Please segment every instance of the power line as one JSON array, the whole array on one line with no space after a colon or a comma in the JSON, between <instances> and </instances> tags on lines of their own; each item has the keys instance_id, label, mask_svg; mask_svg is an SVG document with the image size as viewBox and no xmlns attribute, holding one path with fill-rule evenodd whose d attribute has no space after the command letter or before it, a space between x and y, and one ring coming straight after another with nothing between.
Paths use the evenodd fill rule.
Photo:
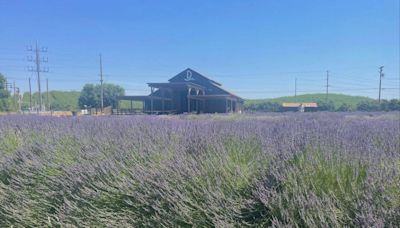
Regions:
<instances>
[{"instance_id":1,"label":"power line","mask_svg":"<svg viewBox=\"0 0 400 228\"><path fill-rule=\"evenodd\" d=\"M46 96L47 110L51 111L50 110L49 95L48 83L48 79L46 77Z\"/></svg>"},{"instance_id":2,"label":"power line","mask_svg":"<svg viewBox=\"0 0 400 228\"><path fill-rule=\"evenodd\" d=\"M30 111L32 111L32 96L31 83L31 79L29 76L29 99Z\"/></svg>"},{"instance_id":3,"label":"power line","mask_svg":"<svg viewBox=\"0 0 400 228\"><path fill-rule=\"evenodd\" d=\"M379 71L380 75L379 86L379 96L378 100L380 104L381 98L381 87L382 81L383 75L384 77L383 70L384 66L382 66L378 69L380 69Z\"/></svg>"},{"instance_id":4,"label":"power line","mask_svg":"<svg viewBox=\"0 0 400 228\"><path fill-rule=\"evenodd\" d=\"M15 108L17 104L16 89L16 85L14 80L13 83L13 90L14 102Z\"/></svg>"},{"instance_id":5,"label":"power line","mask_svg":"<svg viewBox=\"0 0 400 228\"><path fill-rule=\"evenodd\" d=\"M39 95L39 111L42 111L42 99L41 88L40 73L44 72L48 72L48 69L44 68L41 68L41 63L44 62L48 62L48 59L42 58L40 57L40 53L45 52L47 52L47 49L42 47L42 48L39 49L37 41L36 42L34 50L32 47L28 48L28 51L34 52L35 54L35 58L34 58L30 56L28 57L28 61L35 62L35 69L31 67L30 66L28 70L31 72L36 72L37 74L38 91Z\"/></svg>"}]
</instances>

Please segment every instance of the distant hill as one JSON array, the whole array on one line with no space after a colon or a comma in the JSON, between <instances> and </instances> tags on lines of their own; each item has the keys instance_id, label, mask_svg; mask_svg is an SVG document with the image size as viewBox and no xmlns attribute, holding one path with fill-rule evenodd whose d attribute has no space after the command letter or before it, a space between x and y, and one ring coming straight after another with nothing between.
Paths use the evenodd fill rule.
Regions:
<instances>
[{"instance_id":1,"label":"distant hill","mask_svg":"<svg viewBox=\"0 0 400 228\"><path fill-rule=\"evenodd\" d=\"M49 98L52 110L56 110L69 111L77 110L79 109L78 104L78 100L80 95L80 91L49 91ZM22 108L26 110L27 109L29 108L29 93L25 92L23 96L23 103ZM32 100L33 106L38 103L38 93L34 93L33 96ZM42 93L43 99L43 104L47 103L46 102L46 93Z\"/></svg>"},{"instance_id":2,"label":"distant hill","mask_svg":"<svg viewBox=\"0 0 400 228\"><path fill-rule=\"evenodd\" d=\"M269 99L250 99L245 101L245 106L247 106L264 103L267 102L274 102L278 103L287 102L314 102L318 103L326 101L325 100L325 94L302 94L304 95L299 95L296 97L292 96L288 96ZM373 101L374 99L366 97L360 96L355 96L340 94L329 94L329 101L333 102L336 108L341 106L343 104L347 104L351 106L351 107L355 109L358 103L362 101Z\"/></svg>"}]
</instances>

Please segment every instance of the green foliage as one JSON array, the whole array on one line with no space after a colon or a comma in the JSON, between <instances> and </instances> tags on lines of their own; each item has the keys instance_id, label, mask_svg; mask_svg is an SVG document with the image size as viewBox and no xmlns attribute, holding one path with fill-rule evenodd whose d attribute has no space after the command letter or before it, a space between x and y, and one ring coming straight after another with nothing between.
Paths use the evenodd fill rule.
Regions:
<instances>
[{"instance_id":1,"label":"green foliage","mask_svg":"<svg viewBox=\"0 0 400 228\"><path fill-rule=\"evenodd\" d=\"M9 97L10 99L10 94L7 89L6 84L6 80L5 76L0 73L0 112L3 111L10 111L11 105L10 107L10 102Z\"/></svg>"},{"instance_id":2,"label":"green foliage","mask_svg":"<svg viewBox=\"0 0 400 228\"><path fill-rule=\"evenodd\" d=\"M330 101L321 101L317 103L318 105L318 110L321 111L335 111L335 106L333 101L329 100Z\"/></svg>"},{"instance_id":3,"label":"green foliage","mask_svg":"<svg viewBox=\"0 0 400 228\"><path fill-rule=\"evenodd\" d=\"M54 111L75 111L79 109L78 103L79 95L80 97L80 92L76 91L49 91L50 108ZM28 110L29 108L29 94L27 91L23 96L23 100L22 109L24 110ZM32 94L32 105L33 105L37 104L38 98L38 94L37 92ZM46 94L42 92L42 96L44 103L46 100Z\"/></svg>"},{"instance_id":4,"label":"green foliage","mask_svg":"<svg viewBox=\"0 0 400 228\"><path fill-rule=\"evenodd\" d=\"M202 178L207 178L207 181L211 181L212 185L217 185L218 183L223 184L222 189L227 192L238 192L247 191L251 181L262 167L266 169L266 159L262 157L260 145L254 140L249 139L247 140L243 140L228 138L224 143L225 152L218 152L211 149L209 154L202 164L204 171ZM215 178L221 178L221 180L215 180Z\"/></svg>"},{"instance_id":5,"label":"green foliage","mask_svg":"<svg viewBox=\"0 0 400 228\"><path fill-rule=\"evenodd\" d=\"M389 197L390 198L389 203L392 208L400 208L400 175L397 175L391 183L387 183L386 190L386 192ZM400 172L400 160L398 163L398 169ZM399 224L400 222L400 217L399 219Z\"/></svg>"},{"instance_id":6,"label":"green foliage","mask_svg":"<svg viewBox=\"0 0 400 228\"><path fill-rule=\"evenodd\" d=\"M15 153L18 148L22 145L23 140L16 131L9 131L3 133L0 138L0 147L3 153L4 152L6 154L10 154Z\"/></svg>"},{"instance_id":7,"label":"green foliage","mask_svg":"<svg viewBox=\"0 0 400 228\"><path fill-rule=\"evenodd\" d=\"M123 100L119 102L119 108L124 109L130 109L131 107L130 101L124 100ZM132 108L135 109L141 109L143 107L143 103L140 101L133 101L132 104Z\"/></svg>"},{"instance_id":8,"label":"green foliage","mask_svg":"<svg viewBox=\"0 0 400 228\"><path fill-rule=\"evenodd\" d=\"M289 164L293 169L281 184L281 188L279 194L283 198L279 198L276 202L271 208L273 215L281 221L285 221L291 224L296 224L302 227L308 227L313 225L310 221L324 226L335 227L341 224L346 224L350 225L354 219L357 203L362 194L367 176L367 166L361 162L356 163L339 156L332 155L331 159L325 158L321 152L310 150L299 154L290 160ZM302 199L309 202L309 205L300 204L297 199ZM281 214L282 208L289 214Z\"/></svg>"},{"instance_id":9,"label":"green foliage","mask_svg":"<svg viewBox=\"0 0 400 228\"><path fill-rule=\"evenodd\" d=\"M271 102L269 101L257 103L258 102L249 102L248 105L246 100L246 109L248 110L266 112L277 112L281 110L281 104L280 104L276 102Z\"/></svg>"},{"instance_id":10,"label":"green foliage","mask_svg":"<svg viewBox=\"0 0 400 228\"><path fill-rule=\"evenodd\" d=\"M268 164L268 160L262 152L260 143L253 139L241 139L229 137L223 140L223 148L209 147L204 151L204 155L199 161L198 174L194 177L181 183L189 194L190 201L195 205L202 205L199 207L193 208L190 214L192 222L200 226L213 226L212 220L216 214L235 214L234 218L239 224L248 220L252 222L256 222L256 217L260 217L265 208L252 200L252 191L255 186L255 181L260 175L261 171L267 168ZM222 208L209 208L210 200L218 200L225 206ZM206 192L216 192L216 196L220 195L219 199L211 199L207 196Z\"/></svg>"},{"instance_id":11,"label":"green foliage","mask_svg":"<svg viewBox=\"0 0 400 228\"><path fill-rule=\"evenodd\" d=\"M75 91L50 91L50 106L52 110L56 110L65 111L63 110L73 111L78 109L78 101L80 94L79 92Z\"/></svg>"},{"instance_id":12,"label":"green foliage","mask_svg":"<svg viewBox=\"0 0 400 228\"><path fill-rule=\"evenodd\" d=\"M255 104L269 102L274 102L280 104L284 102L315 102L319 104L320 103L325 101L326 99L326 94L302 94L304 95L299 95L295 97L294 96L290 96L268 99L264 99L246 100L245 103L245 107L249 107L250 105ZM341 94L329 94L329 98L328 100L333 102L334 107L339 107L343 104L348 104L354 110L359 102L366 100L370 101L374 100L372 99L367 97L357 96L353 96Z\"/></svg>"},{"instance_id":13,"label":"green foliage","mask_svg":"<svg viewBox=\"0 0 400 228\"><path fill-rule=\"evenodd\" d=\"M381 100L381 103L379 105L380 110L385 111L393 111L395 110L400 111L400 100L398 99L392 99L390 100Z\"/></svg>"},{"instance_id":14,"label":"green foliage","mask_svg":"<svg viewBox=\"0 0 400 228\"><path fill-rule=\"evenodd\" d=\"M338 106L337 111L342 112L346 112L353 111L353 108L348 104L345 103L343 104L339 107Z\"/></svg>"},{"instance_id":15,"label":"green foliage","mask_svg":"<svg viewBox=\"0 0 400 228\"><path fill-rule=\"evenodd\" d=\"M98 107L98 99L100 98L97 98L98 94L96 94L95 86L92 84L85 84L82 90L78 101L79 107L84 108L85 106L90 107Z\"/></svg>"},{"instance_id":16,"label":"green foliage","mask_svg":"<svg viewBox=\"0 0 400 228\"><path fill-rule=\"evenodd\" d=\"M357 110L362 111L379 111L380 109L380 104L376 101L361 101L361 102L357 104Z\"/></svg>"},{"instance_id":17,"label":"green foliage","mask_svg":"<svg viewBox=\"0 0 400 228\"><path fill-rule=\"evenodd\" d=\"M269 99L247 100L245 102L245 109L249 111L274 112L282 111L281 104L285 102L316 102L318 105L318 111L338 111L342 112L355 111L400 111L400 99L385 100L381 100L381 104L376 100L366 97L345 95L341 94L330 94L327 102L325 94L304 94L296 97L292 96Z\"/></svg>"},{"instance_id":18,"label":"green foliage","mask_svg":"<svg viewBox=\"0 0 400 228\"><path fill-rule=\"evenodd\" d=\"M101 87L99 84L95 85L91 84L86 84L83 88L80 95L78 103L79 103L79 107L84 108L85 106L95 108L100 108L101 106ZM104 85L103 83L104 103L104 107L110 106L115 107L117 106L117 96L123 96L125 93L124 89L120 86L112 84L109 84L105 83Z\"/></svg>"}]
</instances>

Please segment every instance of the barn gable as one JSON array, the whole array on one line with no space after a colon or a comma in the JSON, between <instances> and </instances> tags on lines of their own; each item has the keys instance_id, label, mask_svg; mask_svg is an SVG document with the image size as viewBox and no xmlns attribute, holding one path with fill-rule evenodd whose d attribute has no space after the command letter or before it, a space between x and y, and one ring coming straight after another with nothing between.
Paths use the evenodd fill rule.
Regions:
<instances>
[{"instance_id":1,"label":"barn gable","mask_svg":"<svg viewBox=\"0 0 400 228\"><path fill-rule=\"evenodd\" d=\"M193 70L189 68L186 69L169 80L169 82L176 82L183 83L188 82L196 84L204 87L205 89L206 94L213 95L230 95L241 99L241 98L234 94L222 88L222 84L219 83Z\"/></svg>"},{"instance_id":2,"label":"barn gable","mask_svg":"<svg viewBox=\"0 0 400 228\"><path fill-rule=\"evenodd\" d=\"M189 82L197 84L204 86L209 85L214 85L221 86L221 84L215 81L210 79L203 75L189 68L186 69L169 80L169 82Z\"/></svg>"}]
</instances>

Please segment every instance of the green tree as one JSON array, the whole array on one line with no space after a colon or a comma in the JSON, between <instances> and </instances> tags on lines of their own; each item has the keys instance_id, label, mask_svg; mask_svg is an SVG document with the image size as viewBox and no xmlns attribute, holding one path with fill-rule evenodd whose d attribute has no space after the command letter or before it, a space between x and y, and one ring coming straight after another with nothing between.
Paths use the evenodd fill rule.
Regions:
<instances>
[{"instance_id":1,"label":"green tree","mask_svg":"<svg viewBox=\"0 0 400 228\"><path fill-rule=\"evenodd\" d=\"M90 107L97 107L97 102L95 90L95 86L92 84L85 84L81 92L80 96L78 100L79 107L84 108L85 106Z\"/></svg>"},{"instance_id":2,"label":"green tree","mask_svg":"<svg viewBox=\"0 0 400 228\"><path fill-rule=\"evenodd\" d=\"M318 111L335 111L335 106L333 102L333 101L328 100L330 101L323 101L317 102L318 104Z\"/></svg>"},{"instance_id":3,"label":"green tree","mask_svg":"<svg viewBox=\"0 0 400 228\"><path fill-rule=\"evenodd\" d=\"M265 112L276 112L280 111L280 104L276 102L272 102L267 101L260 103L256 103L247 105L246 110L250 111Z\"/></svg>"},{"instance_id":4,"label":"green tree","mask_svg":"<svg viewBox=\"0 0 400 228\"><path fill-rule=\"evenodd\" d=\"M381 107L380 108L380 104L376 101L362 101L357 104L357 110L360 111L379 111Z\"/></svg>"},{"instance_id":5,"label":"green tree","mask_svg":"<svg viewBox=\"0 0 400 228\"><path fill-rule=\"evenodd\" d=\"M342 112L346 112L353 111L352 107L350 107L352 106L346 103L343 103L337 110L337 111Z\"/></svg>"},{"instance_id":6,"label":"green tree","mask_svg":"<svg viewBox=\"0 0 400 228\"><path fill-rule=\"evenodd\" d=\"M79 109L78 102L78 100L80 96L80 91L62 91L52 90L54 91L49 91L49 96L50 106L51 110L56 111L75 111ZM25 110L29 109L30 101L30 96L29 92L25 92L23 96L23 98L22 109ZM35 105L35 102L39 101L38 100L38 93L36 92L32 94L32 104Z\"/></svg>"},{"instance_id":7,"label":"green tree","mask_svg":"<svg viewBox=\"0 0 400 228\"><path fill-rule=\"evenodd\" d=\"M389 102L388 107L390 111L400 111L400 99L391 99Z\"/></svg>"},{"instance_id":8,"label":"green tree","mask_svg":"<svg viewBox=\"0 0 400 228\"><path fill-rule=\"evenodd\" d=\"M388 100L381 100L380 106L380 110L385 111L400 111L400 100L396 99L391 99L390 101Z\"/></svg>"},{"instance_id":9,"label":"green tree","mask_svg":"<svg viewBox=\"0 0 400 228\"><path fill-rule=\"evenodd\" d=\"M0 111L9 111L10 109L10 105L9 100L10 94L8 90L7 89L6 84L6 80L5 76L0 73Z\"/></svg>"},{"instance_id":10,"label":"green tree","mask_svg":"<svg viewBox=\"0 0 400 228\"><path fill-rule=\"evenodd\" d=\"M78 102L79 103L79 107L84 108L85 106L90 107L100 108L101 106L101 85L86 84L83 88L80 95ZM110 106L115 107L116 107L117 103L117 96L123 96L125 93L124 89L121 86L112 84L104 83L106 84L103 84L104 103L104 107Z\"/></svg>"},{"instance_id":11,"label":"green tree","mask_svg":"<svg viewBox=\"0 0 400 228\"><path fill-rule=\"evenodd\" d=\"M383 99L379 105L379 110L382 111L390 111L389 106L389 101L384 99Z\"/></svg>"},{"instance_id":12,"label":"green tree","mask_svg":"<svg viewBox=\"0 0 400 228\"><path fill-rule=\"evenodd\" d=\"M104 107L111 106L115 108L117 105L118 100L117 99L118 96L122 96L125 95L125 91L122 87L118 85L110 84L107 83L103 85L104 87ZM100 85L97 85L98 94L101 94L101 89ZM100 100L101 97L99 95L99 106L101 105Z\"/></svg>"}]
</instances>

